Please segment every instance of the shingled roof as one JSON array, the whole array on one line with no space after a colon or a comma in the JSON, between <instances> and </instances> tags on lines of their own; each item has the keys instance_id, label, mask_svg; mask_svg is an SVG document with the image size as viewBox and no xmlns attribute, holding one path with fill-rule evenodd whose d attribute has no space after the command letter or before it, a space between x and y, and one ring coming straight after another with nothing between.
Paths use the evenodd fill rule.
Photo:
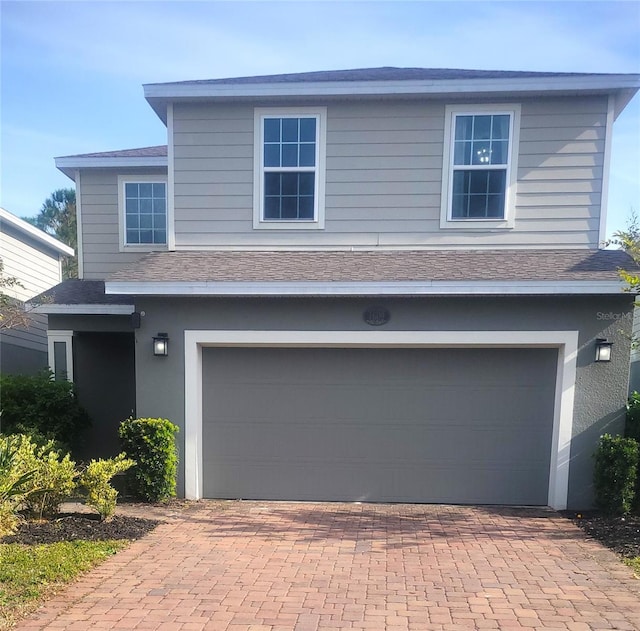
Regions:
<instances>
[{"instance_id":1,"label":"shingled roof","mask_svg":"<svg viewBox=\"0 0 640 631\"><path fill-rule=\"evenodd\" d=\"M376 282L423 281L618 281L618 268L634 268L633 260L625 252L614 250L522 250L487 250L465 251L452 250L378 251L199 251L155 252L111 275L107 282L173 282L177 283L200 282Z\"/></svg>"},{"instance_id":2,"label":"shingled roof","mask_svg":"<svg viewBox=\"0 0 640 631\"><path fill-rule=\"evenodd\" d=\"M155 146L103 152L97 152L56 157L56 160L71 158L113 158L146 157L167 157L167 145L161 145Z\"/></svg>"},{"instance_id":3,"label":"shingled roof","mask_svg":"<svg viewBox=\"0 0 640 631\"><path fill-rule=\"evenodd\" d=\"M369 81L445 80L466 79L503 79L594 76L594 73L574 73L480 70L463 69L379 67L373 68L321 71L213 79L181 81L176 82L149 84L145 85L199 85L203 84L218 85L239 85L279 83L338 82Z\"/></svg>"}]
</instances>

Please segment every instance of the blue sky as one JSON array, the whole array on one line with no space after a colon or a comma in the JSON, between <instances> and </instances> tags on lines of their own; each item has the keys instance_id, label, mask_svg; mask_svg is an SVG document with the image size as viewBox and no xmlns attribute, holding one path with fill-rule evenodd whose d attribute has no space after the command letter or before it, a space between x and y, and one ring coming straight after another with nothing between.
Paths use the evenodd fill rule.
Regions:
<instances>
[{"instance_id":1,"label":"blue sky","mask_svg":"<svg viewBox=\"0 0 640 631\"><path fill-rule=\"evenodd\" d=\"M145 1L129 2L0 0L1 57L0 206L20 216L34 215L53 190L73 184L54 167L53 156L162 144L166 143L166 130L142 96L142 83L317 70L387 66L405 66L523 70L640 73L640 1L607 2L561 1L443 2L343 2ZM607 234L624 227L632 206L640 213L640 96L636 96L615 125Z\"/></svg>"}]
</instances>

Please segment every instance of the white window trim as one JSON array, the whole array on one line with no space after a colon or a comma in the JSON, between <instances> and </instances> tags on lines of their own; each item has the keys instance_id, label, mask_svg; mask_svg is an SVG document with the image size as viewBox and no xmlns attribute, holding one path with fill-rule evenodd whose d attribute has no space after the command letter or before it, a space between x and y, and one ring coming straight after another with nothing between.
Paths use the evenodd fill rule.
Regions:
<instances>
[{"instance_id":1,"label":"white window trim","mask_svg":"<svg viewBox=\"0 0 640 631\"><path fill-rule=\"evenodd\" d=\"M126 238L125 215L125 183L139 183L160 182L165 184L166 199L167 235L167 243L169 240L169 194L168 179L167 175L161 174L155 175L146 174L142 175L118 175L118 207L119 229L119 248L121 252L129 251L132 252L145 252L163 250L168 250L168 244L126 244Z\"/></svg>"},{"instance_id":2,"label":"white window trim","mask_svg":"<svg viewBox=\"0 0 640 631\"><path fill-rule=\"evenodd\" d=\"M515 224L515 208L521 110L521 104L507 103L509 104L472 104L448 105L445 109L445 132L443 152L443 166L440 229L477 230L512 229ZM477 115L479 114L507 114L511 116L510 126L505 198L505 211L504 218L468 219L453 219L451 215L452 203L453 162L454 125L456 116L463 115Z\"/></svg>"},{"instance_id":3,"label":"white window trim","mask_svg":"<svg viewBox=\"0 0 640 631\"><path fill-rule=\"evenodd\" d=\"M184 460L185 495L187 499L201 499L203 495L203 450L202 429L203 417L202 394L202 349L206 347L255 347L416 348L442 347L475 348L558 348L551 450L548 505L557 510L567 509L569 472L578 348L578 330L545 331L289 331L265 330L260 331L236 330L184 330L185 386L185 448Z\"/></svg>"},{"instance_id":4,"label":"white window trim","mask_svg":"<svg viewBox=\"0 0 640 631\"><path fill-rule=\"evenodd\" d=\"M325 184L326 162L326 129L327 107L301 107L299 108L254 108L254 115L254 208L253 225L254 229L278 230L282 229L297 230L324 229L325 219ZM315 181L316 185L314 199L314 220L269 220L263 218L264 158L263 143L264 117L310 117L317 117L317 129Z\"/></svg>"},{"instance_id":5,"label":"white window trim","mask_svg":"<svg viewBox=\"0 0 640 631\"><path fill-rule=\"evenodd\" d=\"M48 361L49 367L54 374L56 373L54 343L57 342L63 342L66 346L66 360L67 366L66 377L68 381L73 382L74 380L73 365L73 331L67 330L55 330L51 331L47 331L48 349Z\"/></svg>"}]
</instances>

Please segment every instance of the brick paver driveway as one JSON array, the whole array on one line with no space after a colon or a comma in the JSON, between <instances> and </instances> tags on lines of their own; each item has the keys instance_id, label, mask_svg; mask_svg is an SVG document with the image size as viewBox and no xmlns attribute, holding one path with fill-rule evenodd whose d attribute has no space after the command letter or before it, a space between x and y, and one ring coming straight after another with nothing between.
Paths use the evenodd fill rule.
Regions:
<instances>
[{"instance_id":1,"label":"brick paver driveway","mask_svg":"<svg viewBox=\"0 0 640 631\"><path fill-rule=\"evenodd\" d=\"M577 528L551 511L478 507L238 502L202 502L191 508L167 514L165 522L150 535L109 560L48 603L17 629L95 630L99 629L253 631L309 631L318 629L425 630L506 629L582 630L597 629L640 629L640 581L608 551L586 539Z\"/></svg>"}]
</instances>

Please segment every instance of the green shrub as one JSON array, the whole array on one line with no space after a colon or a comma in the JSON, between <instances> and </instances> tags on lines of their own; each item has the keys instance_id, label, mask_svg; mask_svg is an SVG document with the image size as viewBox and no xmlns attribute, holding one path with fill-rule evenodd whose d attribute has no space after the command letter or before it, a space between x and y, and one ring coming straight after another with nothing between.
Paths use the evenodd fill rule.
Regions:
<instances>
[{"instance_id":1,"label":"green shrub","mask_svg":"<svg viewBox=\"0 0 640 631\"><path fill-rule=\"evenodd\" d=\"M163 501L175 495L177 466L177 451L175 443L175 435L179 428L168 420L156 418L142 418L138 419L127 419L120 424L119 433L124 451L129 458L133 459L136 463L127 473L128 490L135 496L146 501Z\"/></svg>"},{"instance_id":2,"label":"green shrub","mask_svg":"<svg viewBox=\"0 0 640 631\"><path fill-rule=\"evenodd\" d=\"M92 460L80 476L79 482L85 489L87 493L87 504L96 509L103 520L111 516L115 511L118 493L116 489L111 486L110 482L114 475L125 471L135 465L134 461L126 458L122 453L111 459Z\"/></svg>"},{"instance_id":3,"label":"green shrub","mask_svg":"<svg viewBox=\"0 0 640 631\"><path fill-rule=\"evenodd\" d=\"M70 498L76 487L76 479L78 475L75 463L68 454L63 455L56 449L54 441L49 441L43 445L38 445L25 435L19 435L15 438L19 441L16 456L16 463L13 470L15 475L22 475L27 472L33 472L33 476L29 479L28 491L21 504L30 512L37 515L51 515L57 513L61 503Z\"/></svg>"},{"instance_id":4,"label":"green shrub","mask_svg":"<svg viewBox=\"0 0 640 631\"><path fill-rule=\"evenodd\" d=\"M17 513L21 503L27 495L31 486L31 481L36 471L28 471L21 473L16 472L18 460L17 454L19 441L17 437L0 437L0 537L13 532L18 524L19 518Z\"/></svg>"},{"instance_id":5,"label":"green shrub","mask_svg":"<svg viewBox=\"0 0 640 631\"><path fill-rule=\"evenodd\" d=\"M594 477L596 506L607 514L627 514L631 510L634 499L639 456L639 445L635 440L628 438L606 434L601 436L595 456L595 464Z\"/></svg>"},{"instance_id":6,"label":"green shrub","mask_svg":"<svg viewBox=\"0 0 640 631\"><path fill-rule=\"evenodd\" d=\"M50 371L44 371L34 376L20 375L0 375L0 390L2 394L0 405L0 431L5 434L34 434L63 443L71 448L76 448L83 431L90 425L89 417L77 400L73 383L65 380L55 381Z\"/></svg>"},{"instance_id":7,"label":"green shrub","mask_svg":"<svg viewBox=\"0 0 640 631\"><path fill-rule=\"evenodd\" d=\"M633 392L628 401L627 405L625 429L625 437L632 438L638 442L640 442L640 393L636 392Z\"/></svg>"}]
</instances>

